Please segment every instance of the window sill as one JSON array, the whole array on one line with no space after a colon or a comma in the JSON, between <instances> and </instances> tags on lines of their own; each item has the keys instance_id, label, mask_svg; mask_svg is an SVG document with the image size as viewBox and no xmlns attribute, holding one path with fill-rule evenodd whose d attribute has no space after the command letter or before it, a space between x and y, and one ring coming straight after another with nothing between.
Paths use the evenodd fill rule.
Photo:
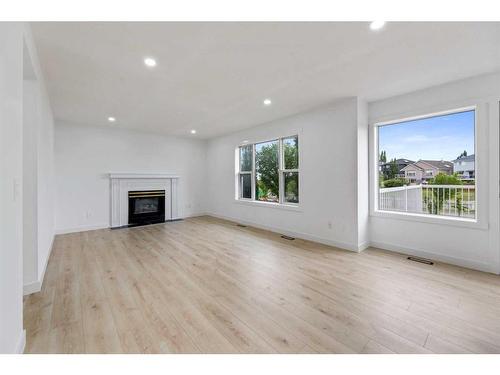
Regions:
<instances>
[{"instance_id":1,"label":"window sill","mask_svg":"<svg viewBox=\"0 0 500 375\"><path fill-rule=\"evenodd\" d=\"M434 216L423 214L410 213L393 211L384 211L376 210L370 213L370 216L375 217L387 218L432 224L445 225L469 228L472 229L477 229L488 230L488 224L481 222L477 219L472 219L441 216Z\"/></svg>"},{"instance_id":2,"label":"window sill","mask_svg":"<svg viewBox=\"0 0 500 375\"><path fill-rule=\"evenodd\" d=\"M269 202L254 201L252 200L235 199L233 203L252 206L264 207L278 209L286 210L291 211L302 212L302 210L299 205L288 204L284 204Z\"/></svg>"}]
</instances>

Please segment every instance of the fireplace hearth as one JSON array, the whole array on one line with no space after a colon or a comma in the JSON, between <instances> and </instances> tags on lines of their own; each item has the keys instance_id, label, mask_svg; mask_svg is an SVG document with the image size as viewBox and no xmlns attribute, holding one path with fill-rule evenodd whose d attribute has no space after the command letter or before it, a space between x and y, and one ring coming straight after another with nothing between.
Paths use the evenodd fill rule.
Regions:
<instances>
[{"instance_id":1,"label":"fireplace hearth","mask_svg":"<svg viewBox=\"0 0 500 375\"><path fill-rule=\"evenodd\" d=\"M142 190L140 191L129 191L128 194L129 205L128 226L134 226L152 224L165 222L165 190Z\"/></svg>"}]
</instances>

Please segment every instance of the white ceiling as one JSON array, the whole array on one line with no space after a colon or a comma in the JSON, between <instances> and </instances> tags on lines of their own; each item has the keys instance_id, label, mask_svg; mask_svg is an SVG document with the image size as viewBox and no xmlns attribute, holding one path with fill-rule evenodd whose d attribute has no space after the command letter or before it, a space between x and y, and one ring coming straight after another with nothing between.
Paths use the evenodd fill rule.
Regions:
<instances>
[{"instance_id":1,"label":"white ceiling","mask_svg":"<svg viewBox=\"0 0 500 375\"><path fill-rule=\"evenodd\" d=\"M366 22L352 23L132 23L33 23L32 27L49 91L50 98L56 119L81 124L108 126L107 116L117 117L116 126L176 135L188 136L191 129L199 131L195 137L207 138L245 128L299 112L348 96L360 95L371 101L483 73L500 70L500 23L388 23L383 30L372 32ZM158 62L157 68L149 69L142 64L144 56L154 56ZM269 97L274 103L269 107L263 106L262 100Z\"/></svg>"}]
</instances>

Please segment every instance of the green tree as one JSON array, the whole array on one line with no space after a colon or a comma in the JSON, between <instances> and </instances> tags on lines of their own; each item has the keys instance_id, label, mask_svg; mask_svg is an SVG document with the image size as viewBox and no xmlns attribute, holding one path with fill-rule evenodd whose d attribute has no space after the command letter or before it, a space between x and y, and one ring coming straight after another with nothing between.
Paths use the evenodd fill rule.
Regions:
<instances>
[{"instance_id":1,"label":"green tree","mask_svg":"<svg viewBox=\"0 0 500 375\"><path fill-rule=\"evenodd\" d=\"M298 136L283 139L284 168L288 170L293 169L299 169L298 150ZM298 203L298 173L294 172L288 172L284 174L284 200L287 202Z\"/></svg>"},{"instance_id":2,"label":"green tree","mask_svg":"<svg viewBox=\"0 0 500 375\"><path fill-rule=\"evenodd\" d=\"M259 147L256 147L255 162L257 176L256 191L256 199L265 200L279 196L279 175L278 170L279 166L278 159L278 142L269 142Z\"/></svg>"},{"instance_id":3,"label":"green tree","mask_svg":"<svg viewBox=\"0 0 500 375\"><path fill-rule=\"evenodd\" d=\"M440 214L445 201L452 201L456 208L459 216L465 208L462 204L462 195L457 194L457 190L452 188L450 189L432 189L426 188L424 191L424 203L427 207L429 213L436 214ZM429 185L437 186L442 185L463 185L463 183L455 174L449 175L442 173L440 173L429 181Z\"/></svg>"},{"instance_id":4,"label":"green tree","mask_svg":"<svg viewBox=\"0 0 500 375\"><path fill-rule=\"evenodd\" d=\"M389 179L384 181L383 183L383 187L388 188L394 187L398 187L403 186L408 184L408 182L403 178L392 178L394 179Z\"/></svg>"},{"instance_id":5,"label":"green tree","mask_svg":"<svg viewBox=\"0 0 500 375\"><path fill-rule=\"evenodd\" d=\"M391 160L388 173L388 178L391 179L395 178L399 172L399 169L396 162L396 160L395 158Z\"/></svg>"},{"instance_id":6,"label":"green tree","mask_svg":"<svg viewBox=\"0 0 500 375\"><path fill-rule=\"evenodd\" d=\"M465 149L458 157L457 159L459 159L463 157L466 157L467 156L467 152Z\"/></svg>"},{"instance_id":7,"label":"green tree","mask_svg":"<svg viewBox=\"0 0 500 375\"><path fill-rule=\"evenodd\" d=\"M387 162L386 151L382 150L380 154L379 161L385 163Z\"/></svg>"},{"instance_id":8,"label":"green tree","mask_svg":"<svg viewBox=\"0 0 500 375\"><path fill-rule=\"evenodd\" d=\"M284 157L284 165L285 169L298 169L298 137L293 137L289 138L283 139Z\"/></svg>"},{"instance_id":9,"label":"green tree","mask_svg":"<svg viewBox=\"0 0 500 375\"><path fill-rule=\"evenodd\" d=\"M395 178L399 172L399 169L395 158L389 162L389 164L388 169L386 165L383 169L384 180L385 179L387 180Z\"/></svg>"},{"instance_id":10,"label":"green tree","mask_svg":"<svg viewBox=\"0 0 500 375\"><path fill-rule=\"evenodd\" d=\"M284 174L284 183L285 185L284 190L284 194L285 194L284 198L286 202L294 203L298 203L298 173L290 172Z\"/></svg>"}]
</instances>

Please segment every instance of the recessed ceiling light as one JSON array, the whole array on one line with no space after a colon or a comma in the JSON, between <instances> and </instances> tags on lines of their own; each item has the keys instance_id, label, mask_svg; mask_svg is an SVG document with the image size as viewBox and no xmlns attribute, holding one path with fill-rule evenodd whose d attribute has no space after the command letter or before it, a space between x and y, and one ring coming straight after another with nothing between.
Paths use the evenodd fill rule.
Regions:
<instances>
[{"instance_id":1,"label":"recessed ceiling light","mask_svg":"<svg viewBox=\"0 0 500 375\"><path fill-rule=\"evenodd\" d=\"M108 121L112 123L116 122L116 118L114 117L108 117Z\"/></svg>"},{"instance_id":2,"label":"recessed ceiling light","mask_svg":"<svg viewBox=\"0 0 500 375\"><path fill-rule=\"evenodd\" d=\"M384 21L374 21L370 23L370 29L373 30L379 30L383 28L385 26L386 22Z\"/></svg>"},{"instance_id":3,"label":"recessed ceiling light","mask_svg":"<svg viewBox=\"0 0 500 375\"><path fill-rule=\"evenodd\" d=\"M146 58L144 58L144 64L148 67L155 67L157 64L156 60L154 58L148 57Z\"/></svg>"},{"instance_id":4,"label":"recessed ceiling light","mask_svg":"<svg viewBox=\"0 0 500 375\"><path fill-rule=\"evenodd\" d=\"M197 131L193 129L193 130L190 131L191 134L196 134L197 132Z\"/></svg>"},{"instance_id":5,"label":"recessed ceiling light","mask_svg":"<svg viewBox=\"0 0 500 375\"><path fill-rule=\"evenodd\" d=\"M244 140L245 141L241 142L245 144L249 142L248 140Z\"/></svg>"},{"instance_id":6,"label":"recessed ceiling light","mask_svg":"<svg viewBox=\"0 0 500 375\"><path fill-rule=\"evenodd\" d=\"M271 99L267 98L268 99L264 99L263 104L266 106L270 106L272 103Z\"/></svg>"}]
</instances>

